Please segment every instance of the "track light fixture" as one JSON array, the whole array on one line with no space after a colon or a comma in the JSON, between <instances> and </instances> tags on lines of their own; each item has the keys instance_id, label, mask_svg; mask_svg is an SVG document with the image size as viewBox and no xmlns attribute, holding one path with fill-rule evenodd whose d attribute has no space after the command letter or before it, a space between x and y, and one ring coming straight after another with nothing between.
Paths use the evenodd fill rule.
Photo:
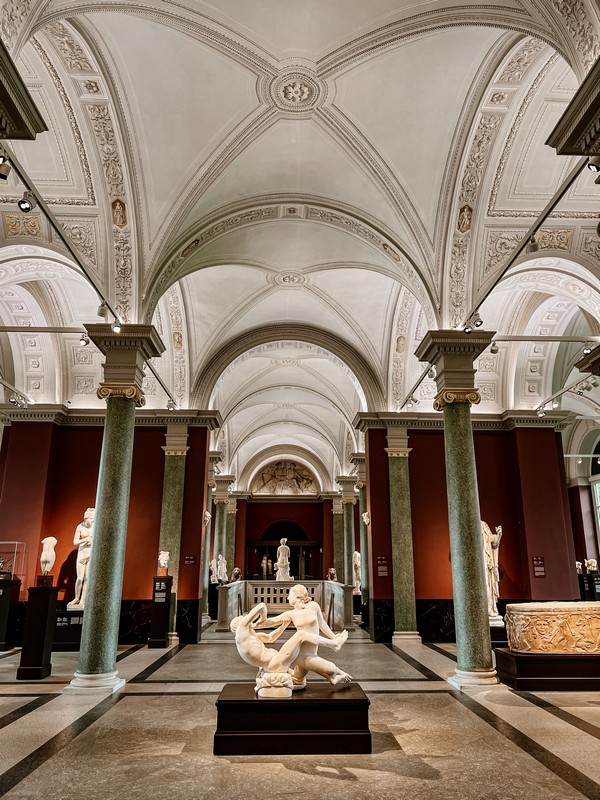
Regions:
<instances>
[{"instance_id":1,"label":"track light fixture","mask_svg":"<svg viewBox=\"0 0 600 800\"><path fill-rule=\"evenodd\" d=\"M464 326L463 331L466 334L471 334L473 329L470 323L468 321L467 324Z\"/></svg>"},{"instance_id":2,"label":"track light fixture","mask_svg":"<svg viewBox=\"0 0 600 800\"><path fill-rule=\"evenodd\" d=\"M433 367L431 367L428 371L427 377L431 380L435 379L435 371Z\"/></svg>"},{"instance_id":3,"label":"track light fixture","mask_svg":"<svg viewBox=\"0 0 600 800\"><path fill-rule=\"evenodd\" d=\"M532 234L528 243L526 247L526 253L533 253L539 251L540 247L538 240L536 238L535 234Z\"/></svg>"},{"instance_id":4,"label":"track light fixture","mask_svg":"<svg viewBox=\"0 0 600 800\"><path fill-rule=\"evenodd\" d=\"M22 197L17 203L19 210L24 213L28 213L34 209L37 205L37 201L35 197L31 191L25 190Z\"/></svg>"},{"instance_id":5,"label":"track light fixture","mask_svg":"<svg viewBox=\"0 0 600 800\"><path fill-rule=\"evenodd\" d=\"M552 403L552 407L553 409L557 409L559 408L560 404L559 400L555 399Z\"/></svg>"},{"instance_id":6,"label":"track light fixture","mask_svg":"<svg viewBox=\"0 0 600 800\"><path fill-rule=\"evenodd\" d=\"M600 156L594 156L590 157L587 165L588 169L594 172L600 172Z\"/></svg>"},{"instance_id":7,"label":"track light fixture","mask_svg":"<svg viewBox=\"0 0 600 800\"><path fill-rule=\"evenodd\" d=\"M409 408L419 404L420 401L412 395L408 398L407 404L406 404Z\"/></svg>"},{"instance_id":8,"label":"track light fixture","mask_svg":"<svg viewBox=\"0 0 600 800\"><path fill-rule=\"evenodd\" d=\"M177 410L177 405L173 399L169 399L167 402L166 407L169 412L173 412Z\"/></svg>"},{"instance_id":9,"label":"track light fixture","mask_svg":"<svg viewBox=\"0 0 600 800\"><path fill-rule=\"evenodd\" d=\"M499 347L497 342L493 341L490 348L490 353L495 354L499 353Z\"/></svg>"},{"instance_id":10,"label":"track light fixture","mask_svg":"<svg viewBox=\"0 0 600 800\"><path fill-rule=\"evenodd\" d=\"M582 458L578 458L577 462L578 466L580 463L581 465L583 461Z\"/></svg>"},{"instance_id":11,"label":"track light fixture","mask_svg":"<svg viewBox=\"0 0 600 800\"><path fill-rule=\"evenodd\" d=\"M120 333L121 331L121 325L119 321L115 320L112 324L112 331L115 333Z\"/></svg>"},{"instance_id":12,"label":"track light fixture","mask_svg":"<svg viewBox=\"0 0 600 800\"><path fill-rule=\"evenodd\" d=\"M97 316L104 318L108 317L108 308L105 302L101 301L97 311Z\"/></svg>"},{"instance_id":13,"label":"track light fixture","mask_svg":"<svg viewBox=\"0 0 600 800\"><path fill-rule=\"evenodd\" d=\"M11 170L11 166L8 161L4 155L0 155L0 180L7 180L10 174Z\"/></svg>"},{"instance_id":14,"label":"track light fixture","mask_svg":"<svg viewBox=\"0 0 600 800\"><path fill-rule=\"evenodd\" d=\"M483 321L478 312L476 310L468 320L466 324L463 329L464 333L469 334L473 332L473 328L478 328L483 325Z\"/></svg>"},{"instance_id":15,"label":"track light fixture","mask_svg":"<svg viewBox=\"0 0 600 800\"><path fill-rule=\"evenodd\" d=\"M585 356L590 355L593 349L593 347L592 343L588 342L586 342L583 348L583 355Z\"/></svg>"},{"instance_id":16,"label":"track light fixture","mask_svg":"<svg viewBox=\"0 0 600 800\"><path fill-rule=\"evenodd\" d=\"M541 408L537 409L537 416L541 418L546 416L546 412L544 407L542 406Z\"/></svg>"},{"instance_id":17,"label":"track light fixture","mask_svg":"<svg viewBox=\"0 0 600 800\"><path fill-rule=\"evenodd\" d=\"M86 334L82 333L80 336L79 342L82 347L89 345L90 341L88 336Z\"/></svg>"}]
</instances>

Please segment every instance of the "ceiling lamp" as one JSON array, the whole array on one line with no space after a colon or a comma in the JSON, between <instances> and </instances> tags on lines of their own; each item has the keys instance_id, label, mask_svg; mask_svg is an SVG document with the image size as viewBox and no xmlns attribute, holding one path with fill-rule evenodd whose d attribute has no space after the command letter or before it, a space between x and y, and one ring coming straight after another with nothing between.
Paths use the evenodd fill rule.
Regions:
<instances>
[{"instance_id":1,"label":"ceiling lamp","mask_svg":"<svg viewBox=\"0 0 600 800\"><path fill-rule=\"evenodd\" d=\"M552 403L552 408L554 409L558 409L560 405L560 401L555 399Z\"/></svg>"},{"instance_id":2,"label":"ceiling lamp","mask_svg":"<svg viewBox=\"0 0 600 800\"><path fill-rule=\"evenodd\" d=\"M7 180L10 174L11 170L11 166L8 161L5 155L0 155L0 180Z\"/></svg>"},{"instance_id":3,"label":"ceiling lamp","mask_svg":"<svg viewBox=\"0 0 600 800\"><path fill-rule=\"evenodd\" d=\"M89 345L90 341L89 337L84 333L80 334L80 338L79 342L82 347Z\"/></svg>"},{"instance_id":4,"label":"ceiling lamp","mask_svg":"<svg viewBox=\"0 0 600 800\"><path fill-rule=\"evenodd\" d=\"M587 165L588 169L594 172L600 172L600 156L596 155L589 158L588 164Z\"/></svg>"},{"instance_id":5,"label":"ceiling lamp","mask_svg":"<svg viewBox=\"0 0 600 800\"><path fill-rule=\"evenodd\" d=\"M169 412L173 412L177 410L177 405L174 400L171 397L167 402L166 407Z\"/></svg>"},{"instance_id":6,"label":"ceiling lamp","mask_svg":"<svg viewBox=\"0 0 600 800\"><path fill-rule=\"evenodd\" d=\"M490 348L490 353L495 354L499 353L499 347L497 342L493 341Z\"/></svg>"},{"instance_id":7,"label":"ceiling lamp","mask_svg":"<svg viewBox=\"0 0 600 800\"><path fill-rule=\"evenodd\" d=\"M540 247L539 243L536 238L535 234L532 234L528 243L526 247L526 253L533 253L539 251Z\"/></svg>"},{"instance_id":8,"label":"ceiling lamp","mask_svg":"<svg viewBox=\"0 0 600 800\"><path fill-rule=\"evenodd\" d=\"M97 312L97 316L104 318L108 317L108 308L106 302L102 300L98 308Z\"/></svg>"},{"instance_id":9,"label":"ceiling lamp","mask_svg":"<svg viewBox=\"0 0 600 800\"><path fill-rule=\"evenodd\" d=\"M591 342L586 342L586 343L583 348L583 355L585 356L590 355L593 349L593 346Z\"/></svg>"},{"instance_id":10,"label":"ceiling lamp","mask_svg":"<svg viewBox=\"0 0 600 800\"><path fill-rule=\"evenodd\" d=\"M22 197L17 203L17 204L21 212L28 213L34 209L37 205L37 201L35 197L31 191L25 190Z\"/></svg>"}]
</instances>

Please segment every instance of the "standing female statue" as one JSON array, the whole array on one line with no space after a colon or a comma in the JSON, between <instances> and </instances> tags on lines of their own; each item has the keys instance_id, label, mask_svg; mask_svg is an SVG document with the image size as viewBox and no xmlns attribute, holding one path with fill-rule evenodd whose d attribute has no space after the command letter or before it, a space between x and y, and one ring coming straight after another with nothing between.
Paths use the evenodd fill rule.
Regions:
<instances>
[{"instance_id":1,"label":"standing female statue","mask_svg":"<svg viewBox=\"0 0 600 800\"><path fill-rule=\"evenodd\" d=\"M83 522L78 525L75 532L73 542L78 548L76 565L77 577L75 588L75 596L73 600L67 604L67 609L83 609L84 607L87 588L87 581L91 551L94 519L95 515L95 508L89 508L85 510Z\"/></svg>"},{"instance_id":2,"label":"standing female statue","mask_svg":"<svg viewBox=\"0 0 600 800\"><path fill-rule=\"evenodd\" d=\"M275 566L276 574L276 581L288 581L293 580L289 572L289 564L290 550L287 544L287 539L283 537L280 541L280 545L277 550L277 561Z\"/></svg>"}]
</instances>

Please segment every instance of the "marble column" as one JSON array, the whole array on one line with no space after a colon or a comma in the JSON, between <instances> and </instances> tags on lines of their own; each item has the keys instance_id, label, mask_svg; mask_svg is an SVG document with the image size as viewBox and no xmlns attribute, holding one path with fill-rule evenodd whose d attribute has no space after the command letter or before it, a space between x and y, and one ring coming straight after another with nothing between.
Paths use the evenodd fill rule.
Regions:
<instances>
[{"instance_id":1,"label":"marble column","mask_svg":"<svg viewBox=\"0 0 600 800\"><path fill-rule=\"evenodd\" d=\"M208 615L208 595L210 576L210 561L212 525L212 505L213 491L215 484L211 478L208 482L206 508L204 520L205 533L204 542L203 569L203 589L201 610L203 615Z\"/></svg>"},{"instance_id":2,"label":"marble column","mask_svg":"<svg viewBox=\"0 0 600 800\"><path fill-rule=\"evenodd\" d=\"M411 508L410 501L408 436L406 428L388 427L387 442L388 465L390 494L390 512L395 630L391 642L400 647L408 641L420 643L421 638L417 630Z\"/></svg>"},{"instance_id":3,"label":"marble column","mask_svg":"<svg viewBox=\"0 0 600 800\"><path fill-rule=\"evenodd\" d=\"M342 502L341 497L334 497L333 500L333 567L335 568L339 582L344 582L344 538Z\"/></svg>"},{"instance_id":4,"label":"marble column","mask_svg":"<svg viewBox=\"0 0 600 800\"><path fill-rule=\"evenodd\" d=\"M353 561L353 557L355 546L354 505L356 504L355 483L356 480L354 476L337 476L335 480L340 485L342 492L343 530L343 579L345 584L352 586L354 582ZM338 577L341 581L342 576L338 573Z\"/></svg>"},{"instance_id":5,"label":"marble column","mask_svg":"<svg viewBox=\"0 0 600 800\"><path fill-rule=\"evenodd\" d=\"M104 379L98 390L98 396L107 402L95 508L95 517L78 668L73 679L64 692L114 692L124 684L116 669L116 660L127 527L136 406L144 406L145 400L141 389L144 363L150 358L161 355L165 348L155 329L147 325L122 325L121 333L115 334L109 324L85 325L91 340L107 359L103 365Z\"/></svg>"},{"instance_id":6,"label":"marble column","mask_svg":"<svg viewBox=\"0 0 600 800\"><path fill-rule=\"evenodd\" d=\"M226 551L226 540L227 510L228 498L214 498L215 508L215 523L214 532L215 540L213 553L216 561L219 555L225 555Z\"/></svg>"},{"instance_id":7,"label":"marble column","mask_svg":"<svg viewBox=\"0 0 600 800\"><path fill-rule=\"evenodd\" d=\"M366 484L365 453L354 453L350 456L352 461L357 467L357 473L358 479L355 484L355 487L358 491L359 515L359 530L361 562L361 603L363 607L368 606L369 598L369 558L368 535L368 526L364 516L367 514L367 495Z\"/></svg>"},{"instance_id":8,"label":"marble column","mask_svg":"<svg viewBox=\"0 0 600 800\"><path fill-rule=\"evenodd\" d=\"M477 329L470 335L454 330L428 331L415 353L419 359L435 366L437 391L433 409L443 411L451 559L457 653L456 673L447 680L456 687L497 683L498 679L494 668L490 637L487 596L479 503L470 408L471 404L480 402L480 394L474 383L473 361L490 345L494 333Z\"/></svg>"},{"instance_id":9,"label":"marble column","mask_svg":"<svg viewBox=\"0 0 600 800\"><path fill-rule=\"evenodd\" d=\"M237 501L235 497L230 497L226 513L226 534L225 555L227 563L228 577L231 578L235 564L236 527L237 513Z\"/></svg>"},{"instance_id":10,"label":"marble column","mask_svg":"<svg viewBox=\"0 0 600 800\"><path fill-rule=\"evenodd\" d=\"M168 572L173 578L169 623L168 640L170 644L177 644L179 640L176 631L177 596L180 556L185 473L188 434L186 425L173 424L167 426L166 443L162 448L165 453L165 460L159 546L159 551L169 551L169 561Z\"/></svg>"}]
</instances>

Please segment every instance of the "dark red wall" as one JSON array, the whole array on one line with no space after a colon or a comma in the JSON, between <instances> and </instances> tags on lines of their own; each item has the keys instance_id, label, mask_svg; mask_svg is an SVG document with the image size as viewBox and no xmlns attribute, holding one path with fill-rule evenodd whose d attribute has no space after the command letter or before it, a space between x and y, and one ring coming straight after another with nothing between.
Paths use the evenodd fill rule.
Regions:
<instances>
[{"instance_id":1,"label":"dark red wall","mask_svg":"<svg viewBox=\"0 0 600 800\"><path fill-rule=\"evenodd\" d=\"M259 541L264 531L272 524L282 520L288 520L301 526L305 530L308 541L323 542L323 515L321 503L312 501L304 502L274 502L254 500L248 500L246 507L246 534L248 542Z\"/></svg>"},{"instance_id":2,"label":"dark red wall","mask_svg":"<svg viewBox=\"0 0 600 800\"><path fill-rule=\"evenodd\" d=\"M391 599L393 595L391 545L390 500L389 487L388 456L384 449L388 446L386 430L373 428L367 431L365 438L367 494L367 509L370 514L370 524L368 530L370 559L369 570L370 594L373 599ZM387 566L387 575L378 575L377 563Z\"/></svg>"},{"instance_id":3,"label":"dark red wall","mask_svg":"<svg viewBox=\"0 0 600 800\"><path fill-rule=\"evenodd\" d=\"M599 558L594 517L592 495L590 486L574 486L569 489L570 508L576 559L582 562L587 558Z\"/></svg>"},{"instance_id":4,"label":"dark red wall","mask_svg":"<svg viewBox=\"0 0 600 800\"><path fill-rule=\"evenodd\" d=\"M203 427L190 427L188 433L188 450L186 458L186 467L182 525L182 532L178 594L179 599L193 599L201 596L202 582L202 557L205 529L203 525L203 515L206 508L208 469L208 429ZM186 556L194 563L185 564ZM214 515L211 523L214 531Z\"/></svg>"}]
</instances>

